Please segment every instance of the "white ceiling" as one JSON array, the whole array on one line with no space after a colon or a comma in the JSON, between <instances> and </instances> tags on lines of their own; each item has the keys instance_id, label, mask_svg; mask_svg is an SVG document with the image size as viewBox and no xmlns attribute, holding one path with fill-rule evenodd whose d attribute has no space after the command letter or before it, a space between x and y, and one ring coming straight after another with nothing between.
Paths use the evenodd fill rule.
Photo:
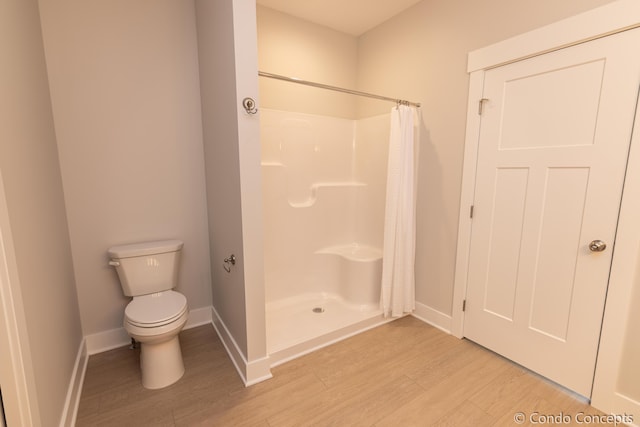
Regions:
<instances>
[{"instance_id":1,"label":"white ceiling","mask_svg":"<svg viewBox=\"0 0 640 427\"><path fill-rule=\"evenodd\" d=\"M258 4L267 7L322 25L347 34L358 36L371 29L422 0L257 0Z\"/></svg>"}]
</instances>

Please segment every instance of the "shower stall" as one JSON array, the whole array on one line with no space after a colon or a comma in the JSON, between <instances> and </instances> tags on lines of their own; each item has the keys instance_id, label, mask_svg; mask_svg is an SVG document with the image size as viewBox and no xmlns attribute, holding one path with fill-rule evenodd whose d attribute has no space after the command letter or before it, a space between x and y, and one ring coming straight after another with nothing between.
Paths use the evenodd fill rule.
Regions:
<instances>
[{"instance_id":1,"label":"shower stall","mask_svg":"<svg viewBox=\"0 0 640 427\"><path fill-rule=\"evenodd\" d=\"M261 159L263 190L264 248L267 348L273 365L338 339L385 322L380 309L380 295L389 131L389 114L358 119L260 108ZM280 76L274 77L296 83L301 81ZM265 72L262 77L273 77ZM325 85L312 84L326 89Z\"/></svg>"}]
</instances>

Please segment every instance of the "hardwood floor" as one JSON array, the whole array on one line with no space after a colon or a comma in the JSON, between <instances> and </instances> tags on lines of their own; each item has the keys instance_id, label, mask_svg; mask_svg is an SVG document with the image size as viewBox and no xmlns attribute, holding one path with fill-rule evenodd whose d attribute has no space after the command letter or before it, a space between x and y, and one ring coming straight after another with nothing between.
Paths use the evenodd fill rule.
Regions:
<instances>
[{"instance_id":1,"label":"hardwood floor","mask_svg":"<svg viewBox=\"0 0 640 427\"><path fill-rule=\"evenodd\" d=\"M534 424L539 418L530 419L531 414L574 416L579 413L598 414L596 410L545 380L471 342L452 337L412 317L405 317L289 362L272 370L274 378L247 388L241 382L220 341L210 325L183 331L180 336L186 372L182 379L170 387L153 391L144 389L140 383L137 351L121 348L90 357L77 418L77 426L284 426L478 426L515 425L514 415L524 413L524 425Z\"/></svg>"}]
</instances>

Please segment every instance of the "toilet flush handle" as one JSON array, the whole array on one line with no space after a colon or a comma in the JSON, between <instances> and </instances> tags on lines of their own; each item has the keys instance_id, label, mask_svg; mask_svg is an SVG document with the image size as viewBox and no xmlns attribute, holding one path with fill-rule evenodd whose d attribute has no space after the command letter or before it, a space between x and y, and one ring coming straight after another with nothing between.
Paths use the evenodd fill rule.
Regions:
<instances>
[{"instance_id":1,"label":"toilet flush handle","mask_svg":"<svg viewBox=\"0 0 640 427\"><path fill-rule=\"evenodd\" d=\"M110 260L108 264L111 266L116 267L120 266L120 262L115 260Z\"/></svg>"}]
</instances>

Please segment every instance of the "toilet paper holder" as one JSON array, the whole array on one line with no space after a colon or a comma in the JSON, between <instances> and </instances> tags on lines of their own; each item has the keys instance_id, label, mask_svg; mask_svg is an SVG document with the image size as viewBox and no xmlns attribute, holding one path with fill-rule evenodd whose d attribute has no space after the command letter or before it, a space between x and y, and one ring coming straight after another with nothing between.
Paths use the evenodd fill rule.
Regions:
<instances>
[{"instance_id":1,"label":"toilet paper holder","mask_svg":"<svg viewBox=\"0 0 640 427\"><path fill-rule=\"evenodd\" d=\"M234 254L231 254L231 255L223 260L223 267L227 273L231 273L231 267L235 265L236 263L236 258Z\"/></svg>"}]
</instances>

